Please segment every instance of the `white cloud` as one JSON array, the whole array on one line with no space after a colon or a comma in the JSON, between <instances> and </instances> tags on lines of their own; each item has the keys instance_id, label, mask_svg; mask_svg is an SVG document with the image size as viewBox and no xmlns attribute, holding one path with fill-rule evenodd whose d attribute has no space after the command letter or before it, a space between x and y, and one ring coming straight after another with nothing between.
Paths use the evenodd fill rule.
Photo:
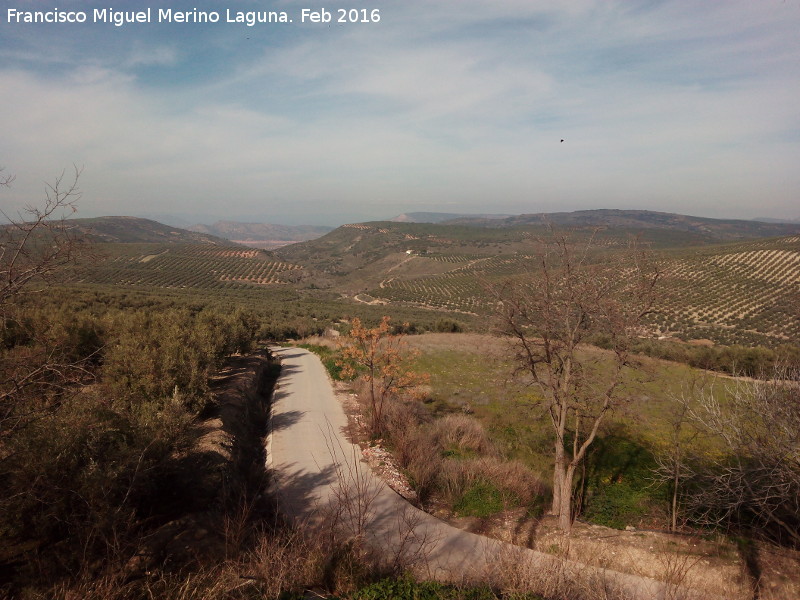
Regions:
<instances>
[{"instance_id":1,"label":"white cloud","mask_svg":"<svg viewBox=\"0 0 800 600\"><path fill-rule=\"evenodd\" d=\"M155 46L149 45L140 42L135 44L125 62L127 67L135 67L143 65L148 65L168 66L176 64L178 60L178 51L174 45L159 45Z\"/></svg>"},{"instance_id":2,"label":"white cloud","mask_svg":"<svg viewBox=\"0 0 800 600\"><path fill-rule=\"evenodd\" d=\"M777 7L731 2L706 5L678 2L633 5L629 3L441 0L386 4L381 24L332 29L299 29L254 53L250 47L231 57L231 68L204 78L204 68L175 38L122 45L75 58L70 70L36 71L12 48L2 52L17 68L0 71L0 110L5 122L0 164L19 175L11 198L39 194L40 181L73 162L86 165L84 207L96 213L187 211L252 214L282 205L310 215L338 209L384 216L403 205L453 207L455 202L466 210L512 212L618 204L716 215L749 216L758 213L792 217L800 186L795 166L800 152L800 43L796 34L800 16ZM142 68L175 74L175 80L142 80Z\"/></svg>"}]
</instances>

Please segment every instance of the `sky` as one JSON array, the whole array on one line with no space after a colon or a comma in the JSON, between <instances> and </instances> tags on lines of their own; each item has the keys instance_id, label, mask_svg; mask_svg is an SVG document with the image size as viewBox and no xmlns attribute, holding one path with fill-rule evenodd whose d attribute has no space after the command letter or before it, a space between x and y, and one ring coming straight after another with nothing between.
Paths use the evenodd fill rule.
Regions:
<instances>
[{"instance_id":1,"label":"sky","mask_svg":"<svg viewBox=\"0 0 800 600\"><path fill-rule=\"evenodd\" d=\"M332 19L328 23L303 21L303 9L318 10L323 5L293 0L141 1L136 2L0 0L0 167L16 177L10 189L0 189L0 206L8 213L43 201L45 185L65 170L81 167L79 216L134 215L188 223L224 220L330 225L387 218L409 211L514 214L604 208L643 209L722 218L800 218L800 0L650 1L580 0L338 0L322 3ZM85 23L17 23L9 11L48 11L63 16L71 10L87 14ZM285 11L289 23L227 23L227 11ZM151 23L93 22L95 8L121 12L151 8ZM159 22L158 8L219 14L218 23ZM365 17L367 22L337 23L340 15Z\"/></svg>"}]
</instances>

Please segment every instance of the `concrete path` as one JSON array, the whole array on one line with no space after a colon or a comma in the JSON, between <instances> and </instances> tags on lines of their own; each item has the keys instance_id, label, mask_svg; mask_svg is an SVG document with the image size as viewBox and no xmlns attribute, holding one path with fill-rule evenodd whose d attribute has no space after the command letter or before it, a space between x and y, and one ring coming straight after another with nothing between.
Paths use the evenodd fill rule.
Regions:
<instances>
[{"instance_id":1,"label":"concrete path","mask_svg":"<svg viewBox=\"0 0 800 600\"><path fill-rule=\"evenodd\" d=\"M274 470L280 506L284 514L297 519L314 519L331 512L356 535L363 535L385 561L412 564L420 576L455 582L468 581L487 576L499 576L510 571L528 580L558 573L566 579L575 577L601 587L611 584L623 588L631 597L645 599L672 598L678 590L684 598L693 596L651 579L618 573L559 559L551 555L507 544L455 528L412 506L379 479L361 459L360 449L346 439L347 417L336 398L324 367L314 354L300 348L272 348L282 361L282 370L274 396L271 439L268 445L268 464Z\"/></svg>"}]
</instances>

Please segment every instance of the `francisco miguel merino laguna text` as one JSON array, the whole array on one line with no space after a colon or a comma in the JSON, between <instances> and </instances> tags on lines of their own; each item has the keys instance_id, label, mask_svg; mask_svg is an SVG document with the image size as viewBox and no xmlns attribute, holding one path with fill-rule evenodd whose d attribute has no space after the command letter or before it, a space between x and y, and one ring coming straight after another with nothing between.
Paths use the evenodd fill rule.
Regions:
<instances>
[{"instance_id":1,"label":"francisco miguel merino laguna text","mask_svg":"<svg viewBox=\"0 0 800 600\"><path fill-rule=\"evenodd\" d=\"M220 22L237 23L253 26L257 23L287 23L292 22L286 11L238 11L226 9L224 22L218 11L203 11L195 9L184 11L160 8L155 11L149 8L138 11L121 11L111 8L95 9L91 12L91 22L113 23L116 27L134 23L152 23L154 14L158 23L216 23ZM55 8L49 11L32 11L9 8L7 14L7 23L84 23L90 20L87 11L65 11Z\"/></svg>"}]
</instances>

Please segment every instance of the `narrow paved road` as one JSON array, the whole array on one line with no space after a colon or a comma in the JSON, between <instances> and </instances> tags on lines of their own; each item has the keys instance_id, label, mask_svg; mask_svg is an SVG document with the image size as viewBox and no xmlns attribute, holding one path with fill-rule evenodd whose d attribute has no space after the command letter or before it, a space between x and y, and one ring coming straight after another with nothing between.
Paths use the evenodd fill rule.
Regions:
<instances>
[{"instance_id":1,"label":"narrow paved road","mask_svg":"<svg viewBox=\"0 0 800 600\"><path fill-rule=\"evenodd\" d=\"M381 481L361 459L360 449L348 441L346 436L347 418L335 396L324 367L315 355L300 348L275 348L274 352L282 359L282 369L273 400L272 432L267 450L269 463L275 474L279 502L284 514L300 519L312 519L337 505L344 508L338 512L342 520L349 523L355 533L365 533L373 548L388 561L399 559L414 563L421 575L442 580L462 581L507 569L510 562L533 572L543 569L558 570L568 577L570 573L593 573L612 580L639 598L654 599L668 597L665 585L650 579L611 572L561 560L547 554L514 546L457 529L413 507Z\"/></svg>"}]
</instances>

